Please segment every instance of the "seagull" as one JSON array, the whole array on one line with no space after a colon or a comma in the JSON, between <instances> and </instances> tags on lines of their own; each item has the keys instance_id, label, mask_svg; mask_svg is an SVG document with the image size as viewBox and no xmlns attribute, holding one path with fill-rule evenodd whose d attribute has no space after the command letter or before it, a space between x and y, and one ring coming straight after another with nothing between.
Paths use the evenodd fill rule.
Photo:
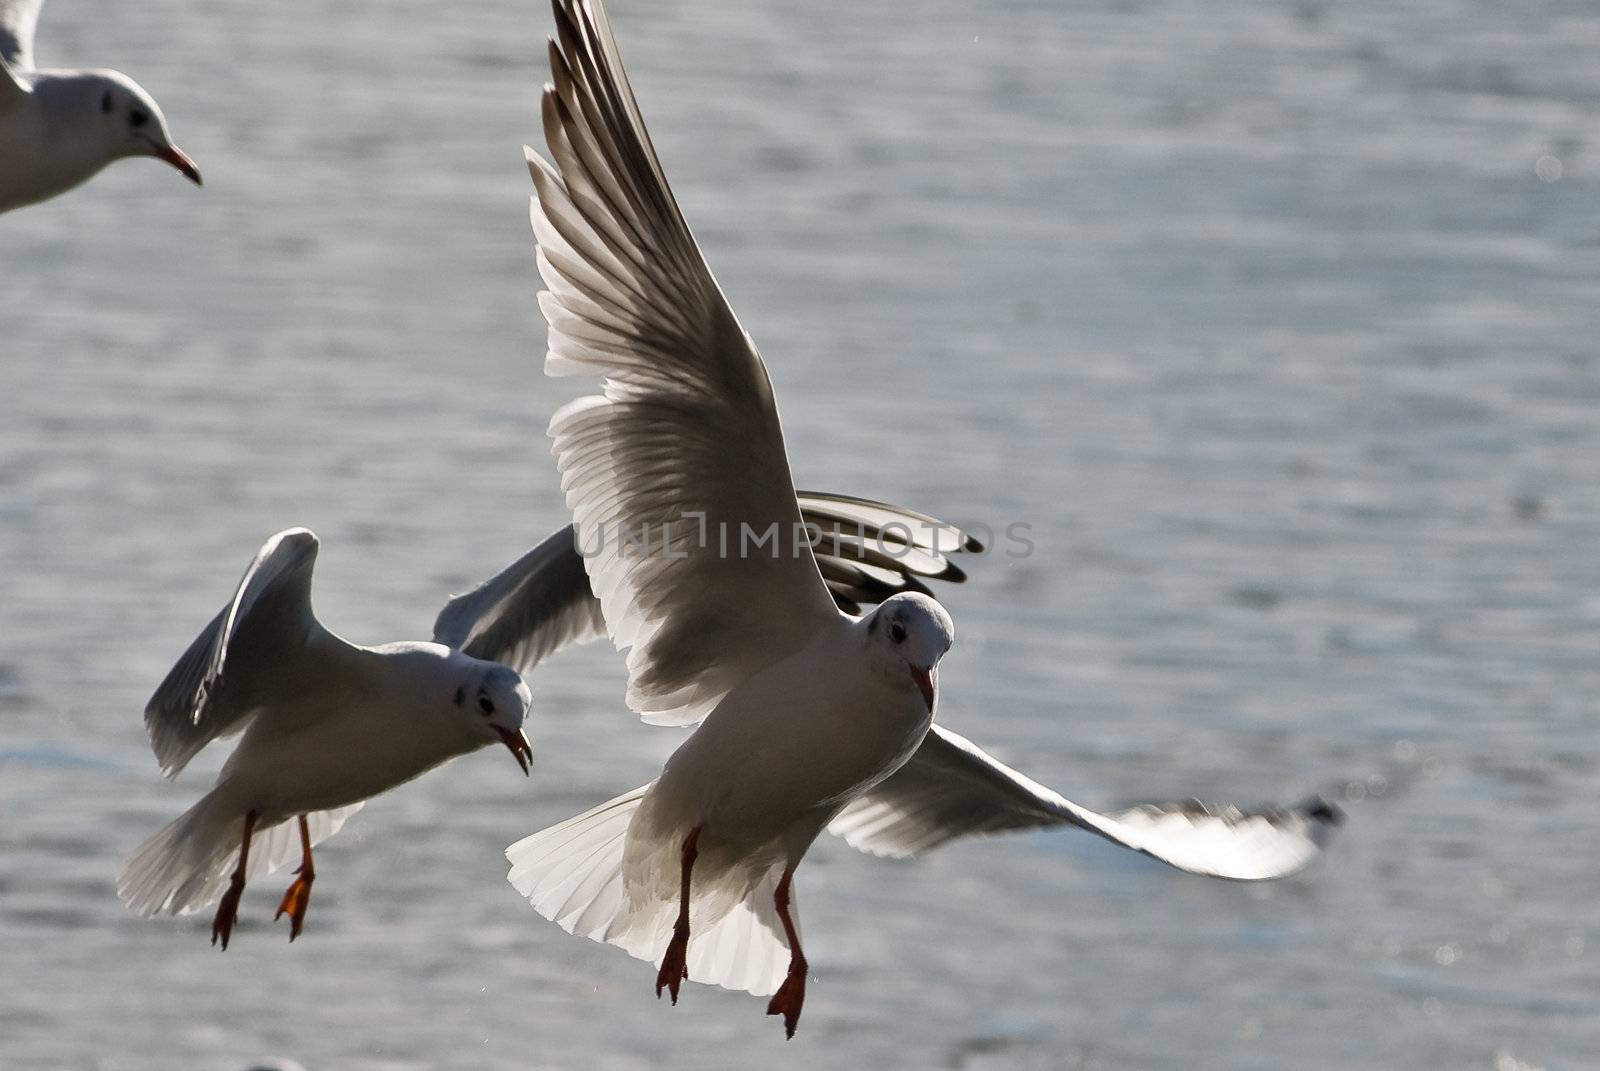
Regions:
<instances>
[{"instance_id":1,"label":"seagull","mask_svg":"<svg viewBox=\"0 0 1600 1071\"><path fill-rule=\"evenodd\" d=\"M166 161L198 186L202 177L192 160L174 145L161 109L146 91L124 74L108 70L37 70L33 64L33 40L42 0L0 0L0 162L0 212L48 199L86 181L110 163L126 157L147 156Z\"/></svg>"},{"instance_id":2,"label":"seagull","mask_svg":"<svg viewBox=\"0 0 1600 1071\"><path fill-rule=\"evenodd\" d=\"M450 600L437 616L431 643L399 643L371 649L351 645L325 629L311 612L310 587L318 540L308 529L289 529L270 538L251 564L232 599L175 665L146 708L146 726L165 775L173 778L212 740L242 732L244 736L210 794L142 847L118 884L123 899L141 915L194 913L221 898L212 937L226 949L245 879L263 876L293 859L297 826L302 867L278 911L290 915L292 941L302 930L313 874L311 847L335 833L364 800L459 755L499 740L528 772L531 750L522 729L530 695L521 678L558 649L604 636L600 605L591 592L574 530L569 524L554 533L485 583ZM880 502L821 492L801 492L797 499L805 525L814 533L835 603L847 612L905 591L927 592L919 577L959 583L966 576L947 554L982 550L980 542L929 516Z\"/></svg>"},{"instance_id":3,"label":"seagull","mask_svg":"<svg viewBox=\"0 0 1600 1071\"><path fill-rule=\"evenodd\" d=\"M956 733L935 726L938 664L954 638L950 616L922 590L898 591L864 614L843 606L800 520L773 392L763 361L726 302L680 213L645 128L599 0L557 0L542 121L554 166L525 149L536 193L531 212L545 290L538 297L549 328L548 375L603 375L604 394L577 399L557 412L549 427L597 615L587 620L628 654L627 704L650 723L698 727L667 761L658 779L509 846L510 882L545 919L657 965L656 991L676 999L686 978L764 995L792 1038L803 1006L808 968L797 929L793 876L812 841L828 827L865 851L906 856L967 834L1052 825L1076 826L1195 873L1250 881L1293 873L1314 858L1338 814L1324 802L1255 812L1194 804L1154 805L1105 816L1079 806L1005 766ZM641 553L617 532L653 532L655 550Z\"/></svg>"},{"instance_id":4,"label":"seagull","mask_svg":"<svg viewBox=\"0 0 1600 1071\"><path fill-rule=\"evenodd\" d=\"M791 905L794 872L810 844L841 806L903 765L926 735L937 701L937 666L955 637L951 618L935 600L917 591L897 592L861 618L840 611L820 570L797 503L772 388L763 361L722 296L677 208L643 126L599 5L572 1L556 4L560 43L550 44L554 79L542 98L545 133L559 171L526 152L537 193L532 214L546 290L539 297L549 328L548 374L604 376L606 392L568 403L551 418L550 433L586 569L613 643L628 653L628 705L654 724L699 725L652 784L618 799L593 825L623 832L594 851L574 852L537 835L515 852L518 871L533 885L574 877L589 890L590 930L659 965L656 987L676 997L690 970L707 979L689 940L697 932L701 949L768 909L781 922L790 954L784 981L768 1006L792 1036L803 1005L808 971ZM627 540L637 531L653 539L642 553Z\"/></svg>"},{"instance_id":5,"label":"seagull","mask_svg":"<svg viewBox=\"0 0 1600 1071\"><path fill-rule=\"evenodd\" d=\"M313 614L310 593L318 540L310 530L292 527L269 538L248 567L232 599L192 643L150 699L144 720L164 775L174 778L211 740L243 733L209 793L140 848L117 883L120 898L139 915L192 913L219 899L211 940L226 950L247 878L264 875L293 859L297 826L301 864L274 917L290 916L290 941L301 934L314 875L312 847L336 832L365 801L452 759L494 742L504 743L527 774L532 752L522 728L531 693L517 671L437 642L399 642L369 648L351 644L326 629Z\"/></svg>"}]
</instances>

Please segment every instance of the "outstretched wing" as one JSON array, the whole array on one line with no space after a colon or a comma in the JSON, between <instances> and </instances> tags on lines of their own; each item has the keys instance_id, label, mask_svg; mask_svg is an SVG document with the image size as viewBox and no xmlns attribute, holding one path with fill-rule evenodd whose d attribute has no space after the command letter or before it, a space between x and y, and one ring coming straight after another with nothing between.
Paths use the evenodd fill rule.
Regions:
<instances>
[{"instance_id":1,"label":"outstretched wing","mask_svg":"<svg viewBox=\"0 0 1600 1071\"><path fill-rule=\"evenodd\" d=\"M172 778L211 740L240 731L256 711L262 688L294 674L297 658L307 657L311 646L319 641L343 644L320 626L311 609L310 590L318 543L314 533L301 527L278 532L264 544L246 571L232 599L203 630L169 672L146 706L145 725L164 775Z\"/></svg>"},{"instance_id":2,"label":"outstretched wing","mask_svg":"<svg viewBox=\"0 0 1600 1071\"><path fill-rule=\"evenodd\" d=\"M1333 805L1318 798L1288 809L1273 808L1248 812L1229 806L1207 806L1195 802L1140 806L1110 816L1080 806L997 761L965 738L935 725L906 766L844 809L828 828L855 847L879 855L903 857L929 850L961 836L1065 825L1083 829L1190 873L1237 880L1261 880L1283 877L1300 870L1316 858L1343 817Z\"/></svg>"},{"instance_id":3,"label":"outstretched wing","mask_svg":"<svg viewBox=\"0 0 1600 1071\"><path fill-rule=\"evenodd\" d=\"M572 526L558 531L473 591L452 598L435 621L433 640L478 658L500 662L524 673L568 644L588 642L606 634L601 603L594 597ZM803 521L812 529L820 570L839 609L850 613L906 590L926 591L922 578L960 583L966 576L948 557L956 553L981 551L982 544L951 525L905 508L863 499L804 491L796 493Z\"/></svg>"},{"instance_id":4,"label":"outstretched wing","mask_svg":"<svg viewBox=\"0 0 1600 1071\"><path fill-rule=\"evenodd\" d=\"M549 430L585 556L613 643L629 652L628 704L651 722L692 725L740 681L803 647L815 632L838 619L801 523L773 393L763 362L717 286L677 206L651 145L598 0L556 0L557 41L550 48L553 83L542 96L544 131L554 167L527 153L537 196L532 213L545 292L538 297L549 328L548 374L604 376L604 395L581 398L556 413Z\"/></svg>"},{"instance_id":5,"label":"outstretched wing","mask_svg":"<svg viewBox=\"0 0 1600 1071\"><path fill-rule=\"evenodd\" d=\"M34 70L33 41L42 0L0 0L0 59L18 73Z\"/></svg>"}]
</instances>

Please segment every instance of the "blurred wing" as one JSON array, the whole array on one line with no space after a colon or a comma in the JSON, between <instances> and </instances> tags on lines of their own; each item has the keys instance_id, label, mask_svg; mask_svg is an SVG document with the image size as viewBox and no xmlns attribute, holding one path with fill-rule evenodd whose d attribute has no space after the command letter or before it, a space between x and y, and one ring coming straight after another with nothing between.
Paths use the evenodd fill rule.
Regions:
<instances>
[{"instance_id":1,"label":"blurred wing","mask_svg":"<svg viewBox=\"0 0 1600 1071\"><path fill-rule=\"evenodd\" d=\"M902 857L920 853L965 835L1064 825L1076 826L1190 873L1237 880L1260 880L1283 877L1302 869L1316 858L1343 816L1331 804L1317 799L1293 808L1244 812L1232 807L1210 807L1193 802L1170 805L1147 805L1106 816L1080 806L1002 764L959 735L935 725L906 766L844 809L828 828L854 847L879 855Z\"/></svg>"},{"instance_id":2,"label":"blurred wing","mask_svg":"<svg viewBox=\"0 0 1600 1071\"><path fill-rule=\"evenodd\" d=\"M549 289L538 296L549 327L548 374L605 376L604 395L581 398L556 413L549 430L591 579L615 645L629 651L628 704L651 722L691 725L740 681L803 647L816 630L838 619L801 524L772 390L762 361L719 290L676 205L648 137L598 1L559 0L555 8L559 42L550 46L553 83L543 94L544 129L554 168L528 152L537 197L532 212L541 273Z\"/></svg>"},{"instance_id":3,"label":"blurred wing","mask_svg":"<svg viewBox=\"0 0 1600 1071\"><path fill-rule=\"evenodd\" d=\"M500 662L524 673L569 644L588 642L606 634L601 603L594 597L572 526L557 531L504 570L472 591L452 598L439 614L432 639L477 658ZM959 582L965 577L944 555L980 549L982 545L946 523L893 505L813 492L797 492L802 519L818 536L818 564L839 609L852 613L904 590L926 591L919 577ZM845 545L862 543L887 559L882 567L862 564L863 554Z\"/></svg>"},{"instance_id":4,"label":"blurred wing","mask_svg":"<svg viewBox=\"0 0 1600 1071\"><path fill-rule=\"evenodd\" d=\"M24 72L34 69L33 53L33 41L42 0L0 0L0 58L15 71Z\"/></svg>"},{"instance_id":5,"label":"blurred wing","mask_svg":"<svg viewBox=\"0 0 1600 1071\"><path fill-rule=\"evenodd\" d=\"M566 525L472 592L452 598L440 613L434 625L434 641L463 651L472 657L499 662L525 674L546 657L572 643L584 643L606 634L600 602L594 598L582 556L578 553L573 528Z\"/></svg>"},{"instance_id":6,"label":"blurred wing","mask_svg":"<svg viewBox=\"0 0 1600 1071\"><path fill-rule=\"evenodd\" d=\"M265 543L242 577L233 599L196 638L152 696L145 710L146 729L165 776L174 777L209 741L242 730L255 711L261 684L294 677L312 642L321 640L344 645L315 622L309 594L318 543L312 532L299 528L279 532Z\"/></svg>"}]
</instances>

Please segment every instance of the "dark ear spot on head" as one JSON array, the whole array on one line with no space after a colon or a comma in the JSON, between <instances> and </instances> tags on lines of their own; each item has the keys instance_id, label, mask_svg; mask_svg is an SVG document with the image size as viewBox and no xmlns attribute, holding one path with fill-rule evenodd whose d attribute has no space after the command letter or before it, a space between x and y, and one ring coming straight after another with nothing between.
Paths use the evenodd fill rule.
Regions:
<instances>
[{"instance_id":1,"label":"dark ear spot on head","mask_svg":"<svg viewBox=\"0 0 1600 1071\"><path fill-rule=\"evenodd\" d=\"M103 114L107 114L111 112L113 107L112 93L108 90L103 93L100 102L100 110Z\"/></svg>"},{"instance_id":2,"label":"dark ear spot on head","mask_svg":"<svg viewBox=\"0 0 1600 1071\"><path fill-rule=\"evenodd\" d=\"M464 701L465 695L464 687L458 687L454 696L454 704L458 706L462 705Z\"/></svg>"},{"instance_id":3,"label":"dark ear spot on head","mask_svg":"<svg viewBox=\"0 0 1600 1071\"><path fill-rule=\"evenodd\" d=\"M868 626L868 635L875 635L880 622L880 613L874 612Z\"/></svg>"}]
</instances>

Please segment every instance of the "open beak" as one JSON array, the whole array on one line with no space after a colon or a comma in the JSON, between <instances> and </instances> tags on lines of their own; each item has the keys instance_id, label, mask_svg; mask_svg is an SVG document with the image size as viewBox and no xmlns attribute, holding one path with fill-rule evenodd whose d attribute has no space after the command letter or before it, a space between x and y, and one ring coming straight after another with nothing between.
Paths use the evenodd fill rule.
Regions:
<instances>
[{"instance_id":1,"label":"open beak","mask_svg":"<svg viewBox=\"0 0 1600 1071\"><path fill-rule=\"evenodd\" d=\"M515 731L496 726L496 730L507 747L512 753L521 767L525 775L529 775L531 771L532 750L529 741L521 730Z\"/></svg>"},{"instance_id":2,"label":"open beak","mask_svg":"<svg viewBox=\"0 0 1600 1071\"><path fill-rule=\"evenodd\" d=\"M916 683L925 701L929 714L933 712L935 704L937 668L921 669L914 667L910 667L911 676Z\"/></svg>"},{"instance_id":3,"label":"open beak","mask_svg":"<svg viewBox=\"0 0 1600 1071\"><path fill-rule=\"evenodd\" d=\"M197 186L203 185L201 175L197 167L187 155L174 146L156 146L152 155L168 163L190 180Z\"/></svg>"}]
</instances>

